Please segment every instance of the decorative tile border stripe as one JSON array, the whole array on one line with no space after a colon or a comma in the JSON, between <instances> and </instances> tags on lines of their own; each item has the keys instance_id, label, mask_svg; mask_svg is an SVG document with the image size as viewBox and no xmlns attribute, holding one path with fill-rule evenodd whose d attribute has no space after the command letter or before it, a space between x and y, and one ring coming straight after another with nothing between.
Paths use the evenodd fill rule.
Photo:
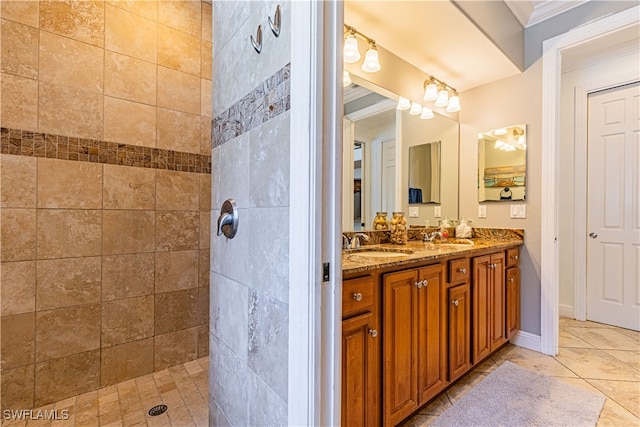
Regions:
<instances>
[{"instance_id":1,"label":"decorative tile border stripe","mask_svg":"<svg viewBox=\"0 0 640 427\"><path fill-rule=\"evenodd\" d=\"M211 174L211 156L177 151L88 139L41 133L1 127L0 132L0 153L6 154L59 159L85 162L111 164L129 166L178 171Z\"/></svg>"},{"instance_id":2,"label":"decorative tile border stripe","mask_svg":"<svg viewBox=\"0 0 640 427\"><path fill-rule=\"evenodd\" d=\"M212 120L212 148L219 146L241 135L290 109L290 72L291 64L289 63L267 79L240 100Z\"/></svg>"}]
</instances>

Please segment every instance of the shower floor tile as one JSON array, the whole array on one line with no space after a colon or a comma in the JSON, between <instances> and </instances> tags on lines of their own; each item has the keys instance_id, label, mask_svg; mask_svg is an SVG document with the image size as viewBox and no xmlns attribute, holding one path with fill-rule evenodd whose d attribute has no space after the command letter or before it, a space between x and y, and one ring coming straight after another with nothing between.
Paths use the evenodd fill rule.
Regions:
<instances>
[{"instance_id":1,"label":"shower floor tile","mask_svg":"<svg viewBox=\"0 0 640 427\"><path fill-rule=\"evenodd\" d=\"M124 382L80 395L40 408L34 409L32 413L34 418L39 410L47 410L49 414L56 414L58 418L68 418L54 420L2 421L2 427L131 427L135 426L162 427L166 426L177 427L208 427L208 356L190 362ZM152 407L163 404L168 406L167 411L157 416L150 416L149 411Z\"/></svg>"}]
</instances>

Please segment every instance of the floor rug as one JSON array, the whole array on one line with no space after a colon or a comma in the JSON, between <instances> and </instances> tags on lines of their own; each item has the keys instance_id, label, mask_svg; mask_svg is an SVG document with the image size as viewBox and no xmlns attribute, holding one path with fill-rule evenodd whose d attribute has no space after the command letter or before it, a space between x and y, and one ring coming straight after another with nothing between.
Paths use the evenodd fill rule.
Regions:
<instances>
[{"instance_id":1,"label":"floor rug","mask_svg":"<svg viewBox=\"0 0 640 427\"><path fill-rule=\"evenodd\" d=\"M441 427L484 426L595 426L605 401L605 396L568 384L555 378L541 375L507 361L500 366L438 417L432 425Z\"/></svg>"}]
</instances>

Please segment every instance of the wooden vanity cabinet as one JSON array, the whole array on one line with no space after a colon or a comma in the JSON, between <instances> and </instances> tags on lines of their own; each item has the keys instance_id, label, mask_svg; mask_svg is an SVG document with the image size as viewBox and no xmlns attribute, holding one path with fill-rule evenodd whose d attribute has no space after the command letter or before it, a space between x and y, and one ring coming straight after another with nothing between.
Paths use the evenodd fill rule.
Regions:
<instances>
[{"instance_id":1,"label":"wooden vanity cabinet","mask_svg":"<svg viewBox=\"0 0 640 427\"><path fill-rule=\"evenodd\" d=\"M398 424L422 405L442 391L447 384L446 377L446 325L443 305L445 301L443 297L445 278L445 270L441 264L386 274L383 279L383 328L384 332L383 411L384 425L392 426Z\"/></svg>"},{"instance_id":2,"label":"wooden vanity cabinet","mask_svg":"<svg viewBox=\"0 0 640 427\"><path fill-rule=\"evenodd\" d=\"M380 335L375 282L374 277L366 276L343 281L342 358L342 401L341 426L380 426L380 351L381 339Z\"/></svg>"},{"instance_id":3,"label":"wooden vanity cabinet","mask_svg":"<svg viewBox=\"0 0 640 427\"><path fill-rule=\"evenodd\" d=\"M507 266L505 277L506 289L506 338L511 339L516 335L520 328L520 279L519 256L518 247L506 250L507 258L506 264Z\"/></svg>"},{"instance_id":4,"label":"wooden vanity cabinet","mask_svg":"<svg viewBox=\"0 0 640 427\"><path fill-rule=\"evenodd\" d=\"M469 282L470 278L470 267L468 258L449 260L449 279L447 287L446 298L448 334L448 378L450 382L455 380L468 371L471 367L471 294Z\"/></svg>"},{"instance_id":5,"label":"wooden vanity cabinet","mask_svg":"<svg viewBox=\"0 0 640 427\"><path fill-rule=\"evenodd\" d=\"M471 294L473 303L472 312L473 331L472 336L472 361L474 365L480 362L507 341L506 335L505 318L506 303L505 294L505 252L499 252L491 254L472 258L472 285Z\"/></svg>"}]
</instances>

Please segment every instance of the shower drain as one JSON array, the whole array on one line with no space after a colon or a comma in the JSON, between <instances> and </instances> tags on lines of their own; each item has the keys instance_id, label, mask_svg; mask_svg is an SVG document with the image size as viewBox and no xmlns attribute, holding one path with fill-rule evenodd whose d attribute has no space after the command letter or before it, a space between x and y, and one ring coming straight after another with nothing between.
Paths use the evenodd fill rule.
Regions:
<instances>
[{"instance_id":1,"label":"shower drain","mask_svg":"<svg viewBox=\"0 0 640 427\"><path fill-rule=\"evenodd\" d=\"M158 416L162 414L167 411L168 407L167 405L162 404L152 407L147 413L151 416Z\"/></svg>"}]
</instances>

